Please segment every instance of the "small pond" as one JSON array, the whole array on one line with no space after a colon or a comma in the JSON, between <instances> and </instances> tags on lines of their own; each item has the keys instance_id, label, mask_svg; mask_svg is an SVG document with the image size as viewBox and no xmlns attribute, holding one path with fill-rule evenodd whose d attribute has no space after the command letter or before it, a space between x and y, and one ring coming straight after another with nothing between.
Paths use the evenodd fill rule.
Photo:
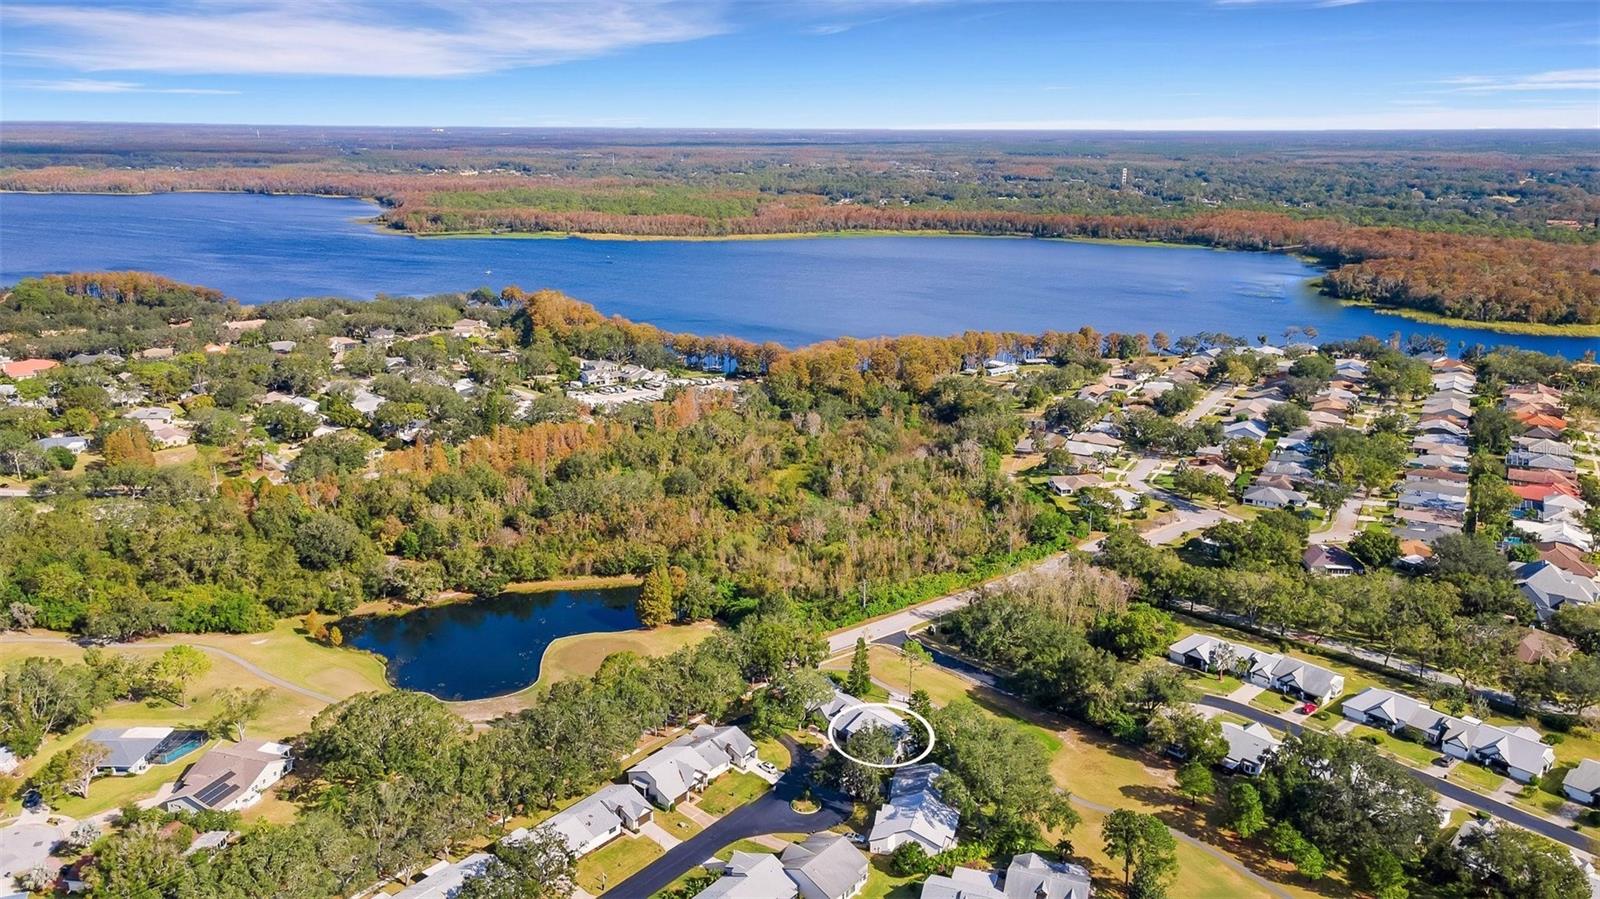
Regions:
<instances>
[{"instance_id":1,"label":"small pond","mask_svg":"<svg viewBox=\"0 0 1600 899\"><path fill-rule=\"evenodd\" d=\"M347 644L382 655L387 660L387 677L395 687L426 692L444 700L472 700L516 692L538 680L544 650L557 638L578 634L621 631L639 627L634 605L638 591L635 587L604 588L505 593L497 597L426 607L400 614L363 617L350 622L345 634Z\"/></svg>"}]
</instances>

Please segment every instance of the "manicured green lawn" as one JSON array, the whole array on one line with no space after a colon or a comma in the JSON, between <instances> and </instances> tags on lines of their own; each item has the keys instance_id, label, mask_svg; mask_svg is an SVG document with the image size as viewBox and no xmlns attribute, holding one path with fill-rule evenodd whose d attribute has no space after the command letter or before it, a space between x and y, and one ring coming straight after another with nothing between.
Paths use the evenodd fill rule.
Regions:
<instances>
[{"instance_id":1,"label":"manicured green lawn","mask_svg":"<svg viewBox=\"0 0 1600 899\"><path fill-rule=\"evenodd\" d=\"M1359 725L1350 732L1350 736L1357 738L1377 737L1379 748L1415 766L1424 767L1429 765L1442 754L1439 751L1420 743L1403 739L1395 735L1364 725Z\"/></svg>"},{"instance_id":2,"label":"manicured green lawn","mask_svg":"<svg viewBox=\"0 0 1600 899\"><path fill-rule=\"evenodd\" d=\"M712 783L695 803L705 813L715 816L721 816L759 797L770 789L770 785L758 776L745 772L733 771L723 775Z\"/></svg>"},{"instance_id":3,"label":"manicured green lawn","mask_svg":"<svg viewBox=\"0 0 1600 899\"><path fill-rule=\"evenodd\" d=\"M920 893L921 876L898 876L890 873L886 859L882 857L873 857L870 864L868 879L859 896L863 899L916 899Z\"/></svg>"},{"instance_id":4,"label":"manicured green lawn","mask_svg":"<svg viewBox=\"0 0 1600 899\"><path fill-rule=\"evenodd\" d=\"M764 738L757 742L757 753L760 760L768 762L783 770L787 770L791 761L790 754L776 738Z\"/></svg>"},{"instance_id":5,"label":"manicured green lawn","mask_svg":"<svg viewBox=\"0 0 1600 899\"><path fill-rule=\"evenodd\" d=\"M1187 676L1187 685L1198 692L1214 695L1227 695L1238 689L1243 684L1237 677L1230 675L1224 675L1219 679L1216 675L1207 674L1189 669L1185 669Z\"/></svg>"},{"instance_id":6,"label":"manicured green lawn","mask_svg":"<svg viewBox=\"0 0 1600 899\"><path fill-rule=\"evenodd\" d=\"M580 886L592 895L597 895L618 884L665 853L657 843L645 836L624 836L579 860L577 864L577 880Z\"/></svg>"},{"instance_id":7,"label":"manicured green lawn","mask_svg":"<svg viewBox=\"0 0 1600 899\"><path fill-rule=\"evenodd\" d=\"M695 836L703 830L701 826L678 811L667 811L656 809L652 812L654 822L669 834L681 840Z\"/></svg>"},{"instance_id":8,"label":"manicured green lawn","mask_svg":"<svg viewBox=\"0 0 1600 899\"><path fill-rule=\"evenodd\" d=\"M1471 762L1459 761L1449 769L1448 779L1482 792L1493 793L1506 783L1506 779L1484 767Z\"/></svg>"}]
</instances>

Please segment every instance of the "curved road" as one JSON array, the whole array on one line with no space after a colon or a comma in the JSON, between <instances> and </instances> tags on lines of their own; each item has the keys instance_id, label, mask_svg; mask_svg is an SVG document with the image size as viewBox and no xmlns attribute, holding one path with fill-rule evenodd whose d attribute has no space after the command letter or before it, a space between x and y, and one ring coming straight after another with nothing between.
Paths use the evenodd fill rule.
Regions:
<instances>
[{"instance_id":1,"label":"curved road","mask_svg":"<svg viewBox=\"0 0 1600 899\"><path fill-rule=\"evenodd\" d=\"M1585 853L1593 852L1591 841L1583 835L1549 819L1525 811L1424 771L1403 765L1404 769L1436 793ZM1196 704L1240 715L1270 728L1295 734L1301 733L1303 727L1260 709L1219 696L1205 695Z\"/></svg>"},{"instance_id":2,"label":"curved road","mask_svg":"<svg viewBox=\"0 0 1600 899\"><path fill-rule=\"evenodd\" d=\"M653 862L610 889L603 895L620 899L647 899L685 873L701 865L719 850L736 841L766 834L823 831L847 819L851 810L851 803L836 794L813 787L813 795L821 804L821 808L813 814L801 814L791 809L790 802L801 794L809 783L809 773L819 757L803 750L791 739L786 736L781 739L791 758L791 766L767 794L729 813L693 837L674 847Z\"/></svg>"},{"instance_id":3,"label":"curved road","mask_svg":"<svg viewBox=\"0 0 1600 899\"><path fill-rule=\"evenodd\" d=\"M253 675L276 686L328 705L338 703L339 699L291 682L280 677L229 651L212 646L196 643L182 644L188 645L237 665ZM36 644L82 646L73 640L59 637L13 636L8 635L3 639L9 643L32 643ZM108 647L136 649L151 648L164 649L181 644L172 641L155 640L132 643L110 643Z\"/></svg>"}]
</instances>

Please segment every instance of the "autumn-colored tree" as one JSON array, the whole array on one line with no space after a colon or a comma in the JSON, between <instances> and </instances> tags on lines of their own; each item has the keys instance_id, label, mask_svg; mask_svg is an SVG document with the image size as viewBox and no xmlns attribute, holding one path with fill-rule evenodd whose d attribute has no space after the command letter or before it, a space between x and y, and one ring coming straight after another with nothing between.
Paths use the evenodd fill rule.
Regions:
<instances>
[{"instance_id":1,"label":"autumn-colored tree","mask_svg":"<svg viewBox=\"0 0 1600 899\"><path fill-rule=\"evenodd\" d=\"M133 464L150 466L154 464L154 456L147 432L143 427L134 426L119 429L106 437L101 451L108 465Z\"/></svg>"}]
</instances>

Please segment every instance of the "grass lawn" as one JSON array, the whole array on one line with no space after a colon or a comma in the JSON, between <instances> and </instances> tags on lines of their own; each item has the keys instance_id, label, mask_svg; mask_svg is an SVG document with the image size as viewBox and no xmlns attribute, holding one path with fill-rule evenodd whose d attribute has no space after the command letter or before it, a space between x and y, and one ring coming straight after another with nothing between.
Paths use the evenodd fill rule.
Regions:
<instances>
[{"instance_id":1,"label":"grass lawn","mask_svg":"<svg viewBox=\"0 0 1600 899\"><path fill-rule=\"evenodd\" d=\"M757 754L759 759L775 766L781 770L787 770L790 765L791 760L788 750L775 738L762 738L757 743Z\"/></svg>"},{"instance_id":2,"label":"grass lawn","mask_svg":"<svg viewBox=\"0 0 1600 899\"><path fill-rule=\"evenodd\" d=\"M259 678L226 657L208 655L212 667L189 686L187 709L159 701L111 703L90 724L45 741L39 752L23 762L21 773L25 778L43 766L56 752L82 739L93 729L156 725L198 729L217 711L217 692L228 687L269 690L269 697L259 718L246 727L246 738L288 738L306 730L313 716L325 706L322 702ZM367 690L384 688L380 665L372 656L314 644L296 633L286 621L269 633L248 635L174 635L155 642L112 648L108 652L152 660L169 645L181 642L225 649L291 682L339 697ZM92 782L88 798L65 798L57 809L76 818L115 808L129 801L147 798L200 756L198 752L133 777L103 777ZM55 658L71 663L81 661L83 649L64 641L41 644L0 641L0 668L8 667L31 655ZM270 810L281 818L285 809ZM14 801L5 810L15 811Z\"/></svg>"},{"instance_id":3,"label":"grass lawn","mask_svg":"<svg viewBox=\"0 0 1600 899\"><path fill-rule=\"evenodd\" d=\"M1506 778L1491 771L1487 768L1470 762L1458 761L1449 770L1447 778L1472 789L1487 793L1494 793L1506 783Z\"/></svg>"},{"instance_id":4,"label":"grass lawn","mask_svg":"<svg viewBox=\"0 0 1600 899\"><path fill-rule=\"evenodd\" d=\"M704 830L701 826L678 811L666 811L659 809L654 809L652 815L653 821L669 834L681 840L689 839Z\"/></svg>"},{"instance_id":5,"label":"grass lawn","mask_svg":"<svg viewBox=\"0 0 1600 899\"><path fill-rule=\"evenodd\" d=\"M751 801L767 792L771 787L765 780L751 773L732 771L713 781L695 804L701 810L710 815L721 816Z\"/></svg>"},{"instance_id":6,"label":"grass lawn","mask_svg":"<svg viewBox=\"0 0 1600 899\"><path fill-rule=\"evenodd\" d=\"M1275 714L1297 706L1301 702L1284 694L1266 690L1249 700L1249 704L1253 706Z\"/></svg>"},{"instance_id":7,"label":"grass lawn","mask_svg":"<svg viewBox=\"0 0 1600 899\"><path fill-rule=\"evenodd\" d=\"M1350 732L1351 737L1359 739L1374 737L1378 739L1377 746L1382 750L1401 759L1405 762L1418 767L1427 767L1440 757L1441 752L1418 742L1414 742L1366 725L1359 725Z\"/></svg>"},{"instance_id":8,"label":"grass lawn","mask_svg":"<svg viewBox=\"0 0 1600 899\"><path fill-rule=\"evenodd\" d=\"M606 657L619 652L632 652L645 657L665 656L680 648L700 642L716 630L717 626L708 622L694 624L617 632L576 635L557 639L547 649L541 662L539 685L576 677L588 677L596 672Z\"/></svg>"},{"instance_id":9,"label":"grass lawn","mask_svg":"<svg viewBox=\"0 0 1600 899\"><path fill-rule=\"evenodd\" d=\"M630 836L626 835L579 860L577 864L577 883L591 895L598 895L612 886L618 884L662 855L664 851L657 843L645 836Z\"/></svg>"},{"instance_id":10,"label":"grass lawn","mask_svg":"<svg viewBox=\"0 0 1600 899\"><path fill-rule=\"evenodd\" d=\"M974 684L932 665L921 667L908 679L907 667L899 652L887 646L873 645L869 647L869 658L874 680L888 686L889 690L904 696L910 696L914 688L926 691L934 705L942 706L961 698L970 698ZM823 664L825 669L847 671L852 663L849 654Z\"/></svg>"},{"instance_id":11,"label":"grass lawn","mask_svg":"<svg viewBox=\"0 0 1600 899\"><path fill-rule=\"evenodd\" d=\"M1224 675L1220 679L1214 675L1204 673L1185 668L1187 686L1201 693L1224 696L1233 692L1243 685L1243 681L1232 675Z\"/></svg>"},{"instance_id":12,"label":"grass lawn","mask_svg":"<svg viewBox=\"0 0 1600 899\"><path fill-rule=\"evenodd\" d=\"M920 894L921 877L916 875L902 877L892 874L889 870L887 858L879 856L871 858L867 882L858 896L862 899L916 899Z\"/></svg>"}]
</instances>

